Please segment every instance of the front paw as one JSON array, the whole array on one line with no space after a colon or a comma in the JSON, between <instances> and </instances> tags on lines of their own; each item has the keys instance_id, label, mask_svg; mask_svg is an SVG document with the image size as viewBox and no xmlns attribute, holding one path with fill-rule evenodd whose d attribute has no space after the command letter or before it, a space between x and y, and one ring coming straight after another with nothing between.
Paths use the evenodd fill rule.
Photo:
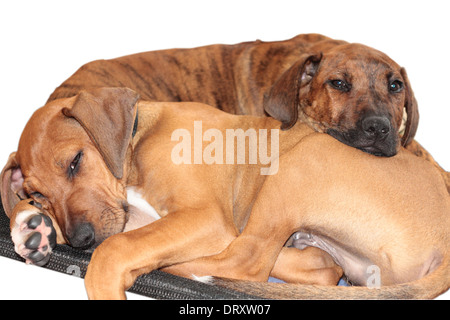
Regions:
<instances>
[{"instance_id":1,"label":"front paw","mask_svg":"<svg viewBox=\"0 0 450 320\"><path fill-rule=\"evenodd\" d=\"M16 215L15 222L11 232L12 239L15 245L15 250L19 255L25 259L27 264L33 264L39 266L43 266L49 261L52 250L56 245L56 232L53 226L51 219L47 216L39 212L39 209L30 205L30 209L20 212Z\"/></svg>"}]
</instances>

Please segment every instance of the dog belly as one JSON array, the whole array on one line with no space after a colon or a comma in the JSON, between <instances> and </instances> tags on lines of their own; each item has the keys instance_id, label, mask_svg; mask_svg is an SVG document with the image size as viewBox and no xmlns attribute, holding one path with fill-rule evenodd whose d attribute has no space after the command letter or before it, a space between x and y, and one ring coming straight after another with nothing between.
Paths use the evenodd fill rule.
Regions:
<instances>
[{"instance_id":1,"label":"dog belly","mask_svg":"<svg viewBox=\"0 0 450 320\"><path fill-rule=\"evenodd\" d=\"M328 253L333 259L344 271L345 276L351 284L356 285L366 286L371 275L373 263L371 263L368 259L346 249L334 242L324 237L305 232L297 232L292 237L292 245L301 250L309 246L318 248Z\"/></svg>"},{"instance_id":2,"label":"dog belly","mask_svg":"<svg viewBox=\"0 0 450 320\"><path fill-rule=\"evenodd\" d=\"M142 227L151 223L161 218L160 217L156 210L149 204L135 188L129 187L127 190L127 200L129 207L129 218L124 228L124 232L133 230Z\"/></svg>"}]
</instances>

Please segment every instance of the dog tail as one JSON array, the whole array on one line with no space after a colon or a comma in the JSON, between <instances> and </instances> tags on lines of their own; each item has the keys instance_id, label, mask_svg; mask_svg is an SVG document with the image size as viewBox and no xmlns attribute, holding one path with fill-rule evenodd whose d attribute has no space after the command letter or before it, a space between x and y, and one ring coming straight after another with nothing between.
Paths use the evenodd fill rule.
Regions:
<instances>
[{"instance_id":1,"label":"dog tail","mask_svg":"<svg viewBox=\"0 0 450 320\"><path fill-rule=\"evenodd\" d=\"M272 283L245 281L214 277L204 277L203 281L210 284L246 293L247 294L267 299L322 299L326 300L335 299L342 299L346 300L361 299L367 300L372 299L392 300L393 299L431 299L436 297L448 290L450 286L450 273L449 256L433 271L420 279L407 283L389 286L382 286L378 288L360 287L355 286L351 287L333 286L306 285L298 284Z\"/></svg>"}]
</instances>

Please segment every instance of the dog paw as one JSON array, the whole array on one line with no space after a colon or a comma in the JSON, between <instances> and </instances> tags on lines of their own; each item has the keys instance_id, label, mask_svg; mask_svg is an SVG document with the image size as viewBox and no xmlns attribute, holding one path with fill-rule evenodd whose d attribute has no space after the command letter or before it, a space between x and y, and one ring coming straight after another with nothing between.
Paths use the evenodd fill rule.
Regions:
<instances>
[{"instance_id":1,"label":"dog paw","mask_svg":"<svg viewBox=\"0 0 450 320\"><path fill-rule=\"evenodd\" d=\"M47 216L39 212L37 208L34 208L29 210L23 211L17 214L14 227L12 229L11 233L12 239L15 245L15 250L19 255L25 259L27 264L31 264L39 266L43 266L49 261L51 252L56 245L56 232L53 226L51 219Z\"/></svg>"}]
</instances>

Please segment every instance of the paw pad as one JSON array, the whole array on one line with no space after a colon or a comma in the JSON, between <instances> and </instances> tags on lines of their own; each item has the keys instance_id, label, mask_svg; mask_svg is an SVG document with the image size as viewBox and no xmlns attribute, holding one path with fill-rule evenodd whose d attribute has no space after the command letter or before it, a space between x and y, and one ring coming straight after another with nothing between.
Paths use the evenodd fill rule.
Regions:
<instances>
[{"instance_id":1,"label":"paw pad","mask_svg":"<svg viewBox=\"0 0 450 320\"><path fill-rule=\"evenodd\" d=\"M12 231L12 238L15 245L16 252L26 260L26 263L42 266L49 262L51 250L56 246L56 232L50 218L38 212L30 211L23 211L18 214L16 218L16 224Z\"/></svg>"}]
</instances>

